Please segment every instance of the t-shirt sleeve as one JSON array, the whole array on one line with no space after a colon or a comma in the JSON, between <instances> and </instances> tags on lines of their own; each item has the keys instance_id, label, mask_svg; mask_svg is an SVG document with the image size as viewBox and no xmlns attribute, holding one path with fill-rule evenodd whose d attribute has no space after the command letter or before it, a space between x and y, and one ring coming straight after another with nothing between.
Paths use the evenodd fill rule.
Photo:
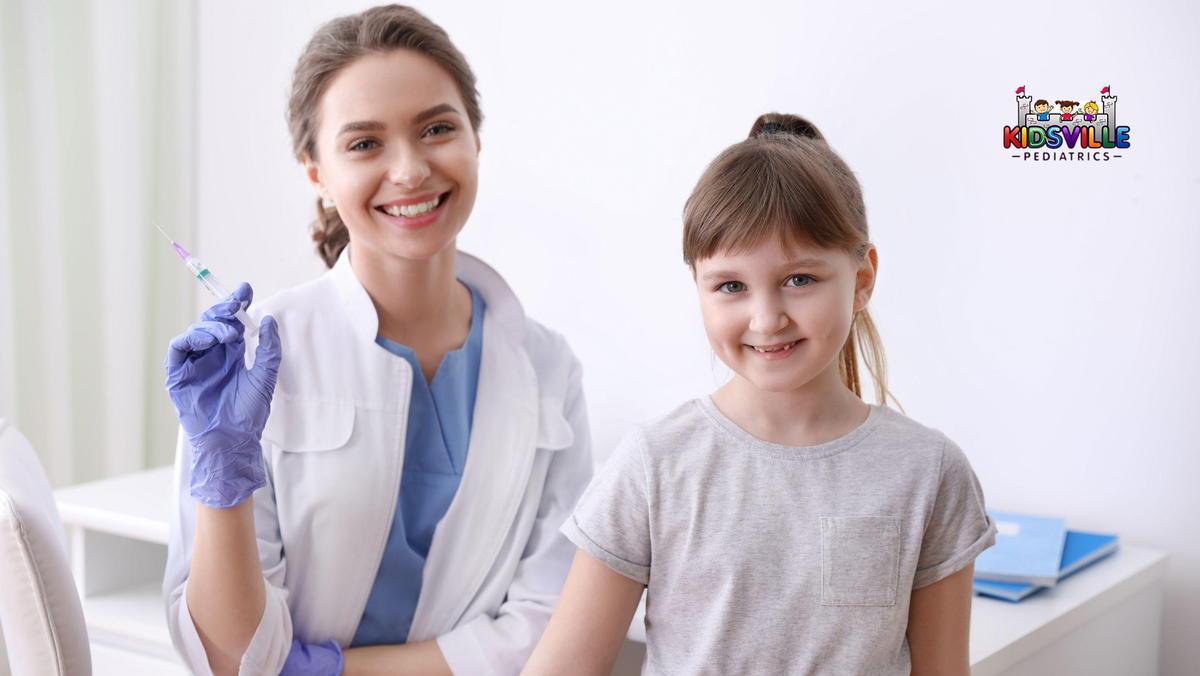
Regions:
<instances>
[{"instance_id":1,"label":"t-shirt sleeve","mask_svg":"<svg viewBox=\"0 0 1200 676\"><path fill-rule=\"evenodd\" d=\"M619 573L643 584L648 584L651 558L647 485L642 434L636 429L624 437L594 477L577 504L573 513L559 530L576 546Z\"/></svg>"},{"instance_id":2,"label":"t-shirt sleeve","mask_svg":"<svg viewBox=\"0 0 1200 676\"><path fill-rule=\"evenodd\" d=\"M953 441L946 439L943 447L939 483L932 513L925 530L912 589L927 586L963 569L983 551L994 544L997 528L993 519L987 515L982 488L965 454Z\"/></svg>"}]
</instances>

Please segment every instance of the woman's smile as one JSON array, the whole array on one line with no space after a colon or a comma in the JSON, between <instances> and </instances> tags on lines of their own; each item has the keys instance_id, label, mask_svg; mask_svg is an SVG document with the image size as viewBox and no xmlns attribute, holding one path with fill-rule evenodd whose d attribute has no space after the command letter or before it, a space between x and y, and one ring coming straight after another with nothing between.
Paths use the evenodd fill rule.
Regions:
<instances>
[{"instance_id":1,"label":"woman's smile","mask_svg":"<svg viewBox=\"0 0 1200 676\"><path fill-rule=\"evenodd\" d=\"M406 200L399 200L375 207L376 211L380 213L392 224L403 229L412 230L423 228L437 222L445 211L452 191L447 191L431 198L421 197L414 199L422 201Z\"/></svg>"}]
</instances>

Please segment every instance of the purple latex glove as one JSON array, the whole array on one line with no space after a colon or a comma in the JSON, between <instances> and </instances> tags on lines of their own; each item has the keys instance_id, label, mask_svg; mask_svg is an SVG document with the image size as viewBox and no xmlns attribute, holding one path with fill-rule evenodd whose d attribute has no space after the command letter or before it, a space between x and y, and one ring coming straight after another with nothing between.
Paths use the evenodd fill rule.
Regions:
<instances>
[{"instance_id":1,"label":"purple latex glove","mask_svg":"<svg viewBox=\"0 0 1200 676\"><path fill-rule=\"evenodd\" d=\"M254 368L245 369L244 325L233 315L252 300L253 292L249 284L243 283L228 298L210 307L187 331L171 340L165 364L167 375L165 384L191 446L190 491L193 497L209 507L228 508L241 503L266 482L260 438L268 416L281 358L281 348L276 324L271 316L262 318Z\"/></svg>"},{"instance_id":2,"label":"purple latex glove","mask_svg":"<svg viewBox=\"0 0 1200 676\"><path fill-rule=\"evenodd\" d=\"M294 639L287 659L281 671L279 676L341 676L344 666L344 656L341 648L336 641L332 640L323 644L304 644Z\"/></svg>"}]
</instances>

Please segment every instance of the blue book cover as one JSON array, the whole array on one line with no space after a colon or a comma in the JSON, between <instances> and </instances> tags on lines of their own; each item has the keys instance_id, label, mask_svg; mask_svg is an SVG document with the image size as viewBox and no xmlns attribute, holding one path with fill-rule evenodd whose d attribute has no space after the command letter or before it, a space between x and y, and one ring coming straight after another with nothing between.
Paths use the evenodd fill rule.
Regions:
<instances>
[{"instance_id":1,"label":"blue book cover","mask_svg":"<svg viewBox=\"0 0 1200 676\"><path fill-rule=\"evenodd\" d=\"M1059 581L1118 550L1118 535L1091 533L1077 531L1068 531L1062 559L1060 566ZM1009 583L975 580L973 586L976 593L1014 602L1019 601L1047 587L1030 584Z\"/></svg>"},{"instance_id":2,"label":"blue book cover","mask_svg":"<svg viewBox=\"0 0 1200 676\"><path fill-rule=\"evenodd\" d=\"M1066 539L1066 519L1056 517L1046 517L988 510L988 514L996 521L998 531L995 544L981 553L975 561L975 578L986 581L1037 585L1050 587L1057 583Z\"/></svg>"}]
</instances>

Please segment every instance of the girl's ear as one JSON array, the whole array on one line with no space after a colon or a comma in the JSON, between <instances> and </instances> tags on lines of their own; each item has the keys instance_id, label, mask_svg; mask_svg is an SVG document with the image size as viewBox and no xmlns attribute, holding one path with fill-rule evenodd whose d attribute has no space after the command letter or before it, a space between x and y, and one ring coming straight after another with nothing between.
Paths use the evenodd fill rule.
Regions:
<instances>
[{"instance_id":1,"label":"girl's ear","mask_svg":"<svg viewBox=\"0 0 1200 676\"><path fill-rule=\"evenodd\" d=\"M876 246L869 244L856 274L855 297L853 310L857 312L863 310L867 305L872 295L878 268L878 258Z\"/></svg>"}]
</instances>

